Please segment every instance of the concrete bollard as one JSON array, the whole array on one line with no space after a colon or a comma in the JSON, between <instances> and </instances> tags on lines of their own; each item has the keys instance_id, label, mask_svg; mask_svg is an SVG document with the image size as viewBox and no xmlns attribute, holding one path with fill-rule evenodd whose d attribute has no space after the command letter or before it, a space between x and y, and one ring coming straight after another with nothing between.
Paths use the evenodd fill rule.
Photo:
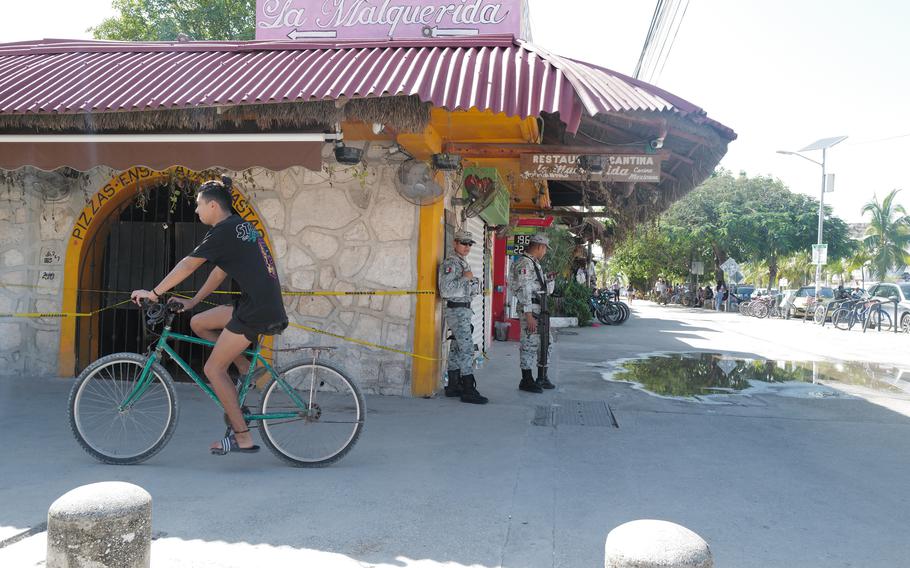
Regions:
<instances>
[{"instance_id":1,"label":"concrete bollard","mask_svg":"<svg viewBox=\"0 0 910 568\"><path fill-rule=\"evenodd\" d=\"M635 520L619 526L608 533L605 546L605 568L714 568L713 558L709 546L699 535L684 527L674 523L658 520Z\"/></svg>"},{"instance_id":2,"label":"concrete bollard","mask_svg":"<svg viewBox=\"0 0 910 568\"><path fill-rule=\"evenodd\" d=\"M142 488L132 484L120 482L103 482L77 487L59 498L51 505L48 514L47 551L47 568L150 568L151 528L151 495Z\"/></svg>"}]
</instances>

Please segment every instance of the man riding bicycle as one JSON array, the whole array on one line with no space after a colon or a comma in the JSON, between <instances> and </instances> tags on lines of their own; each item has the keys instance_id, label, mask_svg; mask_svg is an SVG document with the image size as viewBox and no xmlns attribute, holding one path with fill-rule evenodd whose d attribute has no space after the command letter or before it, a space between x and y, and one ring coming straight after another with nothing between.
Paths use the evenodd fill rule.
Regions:
<instances>
[{"instance_id":1,"label":"man riding bicycle","mask_svg":"<svg viewBox=\"0 0 910 568\"><path fill-rule=\"evenodd\" d=\"M229 364L234 363L243 376L251 365L241 354L261 336L281 333L288 325L275 263L263 236L254 226L234 213L232 207L231 178L223 176L221 181L211 180L202 184L197 192L197 213L201 222L212 227L192 253L180 261L164 279L150 290L134 290L130 298L138 304L145 298L156 303L162 295L177 286L208 261L214 266L205 283L192 299L173 299L183 305L183 310L191 309L218 288L228 275L240 286L241 294L232 306L219 306L195 315L191 321L191 327L198 336L216 343L205 364L204 372L225 410L232 432L211 447L212 454L225 455L230 452L253 453L260 449L255 445L240 408L235 387L228 373Z\"/></svg>"}]
</instances>

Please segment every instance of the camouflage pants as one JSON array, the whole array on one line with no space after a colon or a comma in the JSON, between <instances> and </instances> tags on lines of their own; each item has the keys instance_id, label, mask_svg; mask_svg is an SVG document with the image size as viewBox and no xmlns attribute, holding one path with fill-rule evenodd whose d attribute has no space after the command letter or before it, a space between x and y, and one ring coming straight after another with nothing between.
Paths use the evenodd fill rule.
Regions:
<instances>
[{"instance_id":1,"label":"camouflage pants","mask_svg":"<svg viewBox=\"0 0 910 568\"><path fill-rule=\"evenodd\" d=\"M539 321L538 324L538 332L530 333L527 328L526 316L523 313L520 317L521 340L520 338L520 368L524 370L527 369L535 369L538 365L538 357L540 346ZM548 363L552 356L553 337L551 332L547 358Z\"/></svg>"},{"instance_id":2,"label":"camouflage pants","mask_svg":"<svg viewBox=\"0 0 910 568\"><path fill-rule=\"evenodd\" d=\"M474 347L472 333L472 310L468 308L446 308L445 312L446 322L450 332L456 339L451 343L448 354L447 370L459 370L462 375L472 374L474 362Z\"/></svg>"}]
</instances>

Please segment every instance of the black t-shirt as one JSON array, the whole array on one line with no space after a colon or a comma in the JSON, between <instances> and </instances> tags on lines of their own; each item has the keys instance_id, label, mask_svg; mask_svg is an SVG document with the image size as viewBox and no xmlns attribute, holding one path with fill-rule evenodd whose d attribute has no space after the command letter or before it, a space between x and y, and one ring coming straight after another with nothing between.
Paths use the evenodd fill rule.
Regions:
<instances>
[{"instance_id":1,"label":"black t-shirt","mask_svg":"<svg viewBox=\"0 0 910 568\"><path fill-rule=\"evenodd\" d=\"M249 222L234 214L211 228L190 256L205 259L225 271L239 286L242 293L235 305L234 317L247 324L264 325L288 321L283 304L277 270L270 251L261 233Z\"/></svg>"}]
</instances>

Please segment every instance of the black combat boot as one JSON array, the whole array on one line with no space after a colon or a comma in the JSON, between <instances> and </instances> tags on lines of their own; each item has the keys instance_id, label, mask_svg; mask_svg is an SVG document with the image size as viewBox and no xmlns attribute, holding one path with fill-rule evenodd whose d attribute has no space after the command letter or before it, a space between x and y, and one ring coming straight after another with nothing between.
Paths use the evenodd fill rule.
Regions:
<instances>
[{"instance_id":1,"label":"black combat boot","mask_svg":"<svg viewBox=\"0 0 910 568\"><path fill-rule=\"evenodd\" d=\"M462 393L460 399L462 402L474 404L485 404L489 402L488 398L481 395L476 388L476 382L473 375L465 375L461 377Z\"/></svg>"},{"instance_id":2,"label":"black combat boot","mask_svg":"<svg viewBox=\"0 0 910 568\"><path fill-rule=\"evenodd\" d=\"M549 380L547 376L547 367L538 366L538 376L536 380L536 384L543 389L554 389L555 385L551 382Z\"/></svg>"},{"instance_id":3,"label":"black combat boot","mask_svg":"<svg viewBox=\"0 0 910 568\"><path fill-rule=\"evenodd\" d=\"M461 377L460 370L448 370L448 383L445 389L445 397L458 397L462 396L463 392L462 386L460 381Z\"/></svg>"},{"instance_id":4,"label":"black combat boot","mask_svg":"<svg viewBox=\"0 0 910 568\"><path fill-rule=\"evenodd\" d=\"M532 371L529 369L522 369L522 378L519 386L519 390L535 393L543 393L543 388L536 383L532 375Z\"/></svg>"}]
</instances>

